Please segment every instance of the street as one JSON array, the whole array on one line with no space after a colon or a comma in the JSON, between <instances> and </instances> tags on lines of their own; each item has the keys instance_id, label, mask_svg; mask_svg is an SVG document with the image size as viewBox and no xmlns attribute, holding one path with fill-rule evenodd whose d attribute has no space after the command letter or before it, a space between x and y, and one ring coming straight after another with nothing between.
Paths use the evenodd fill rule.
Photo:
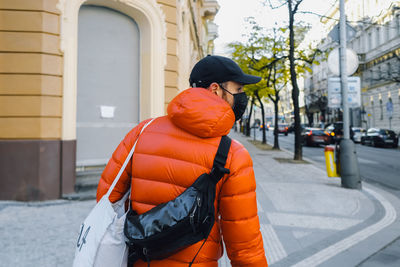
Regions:
<instances>
[{"instance_id":1,"label":"street","mask_svg":"<svg viewBox=\"0 0 400 267\"><path fill-rule=\"evenodd\" d=\"M368 181L373 184L377 184L383 187L383 189L388 190L400 197L400 149L386 148L366 146L360 144L356 144L356 148L360 172L362 180ZM324 149L322 146L318 147L309 147L303 146L303 156L318 163L319 167L325 169ZM279 137L279 142L280 148L282 148L294 152L294 134L292 133L287 136L280 134ZM267 143L273 144L273 130L269 130L267 133ZM262 131L256 130L257 141L262 139ZM254 129L251 130L251 138L254 139Z\"/></svg>"}]
</instances>

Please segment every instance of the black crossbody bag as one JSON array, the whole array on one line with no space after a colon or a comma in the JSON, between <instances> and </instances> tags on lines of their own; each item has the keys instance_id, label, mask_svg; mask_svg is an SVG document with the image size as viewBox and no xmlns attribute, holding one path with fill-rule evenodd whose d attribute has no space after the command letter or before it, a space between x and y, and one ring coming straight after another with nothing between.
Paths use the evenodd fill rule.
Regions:
<instances>
[{"instance_id":1,"label":"black crossbody bag","mask_svg":"<svg viewBox=\"0 0 400 267\"><path fill-rule=\"evenodd\" d=\"M158 205L147 212L139 215L130 208L127 215L124 227L124 231L129 249L128 265L130 266L139 259L149 263L152 260L161 260L183 249L204 239L205 240L189 265L191 266L207 238L215 221L214 212L214 203L216 192L216 185L223 176L229 173L229 169L224 168L231 143L231 139L226 136L222 136L213 164L211 172L200 175L192 185L176 198L168 202Z\"/></svg>"}]
</instances>

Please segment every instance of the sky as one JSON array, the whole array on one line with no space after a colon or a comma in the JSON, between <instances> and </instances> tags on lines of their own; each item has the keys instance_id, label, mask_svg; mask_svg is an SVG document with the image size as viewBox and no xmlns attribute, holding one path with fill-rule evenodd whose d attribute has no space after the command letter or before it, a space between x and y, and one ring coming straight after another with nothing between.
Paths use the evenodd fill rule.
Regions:
<instances>
[{"instance_id":1,"label":"sky","mask_svg":"<svg viewBox=\"0 0 400 267\"><path fill-rule=\"evenodd\" d=\"M246 40L243 36L246 30L244 21L246 17L254 17L259 25L268 28L272 28L276 22L279 25L287 25L288 16L287 6L272 10L267 6L262 5L263 0L218 0L220 7L214 21L218 26L218 33L219 37L214 41L215 45L215 54L220 55L227 55L226 45L231 42L238 41L242 41ZM329 8L338 0L304 0L298 9L305 11L310 11L322 15L326 13ZM320 17L309 14L306 15L300 14L295 18L307 21L310 23L318 23Z\"/></svg>"}]
</instances>

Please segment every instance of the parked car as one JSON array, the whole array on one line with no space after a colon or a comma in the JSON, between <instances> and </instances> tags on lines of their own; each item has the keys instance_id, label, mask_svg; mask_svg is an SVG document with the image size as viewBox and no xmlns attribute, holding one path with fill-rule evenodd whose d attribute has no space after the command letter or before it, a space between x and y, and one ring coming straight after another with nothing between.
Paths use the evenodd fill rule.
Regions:
<instances>
[{"instance_id":1,"label":"parked car","mask_svg":"<svg viewBox=\"0 0 400 267\"><path fill-rule=\"evenodd\" d=\"M333 136L332 131L333 133L334 128L333 124L329 124L325 129L326 133L327 131L329 135L332 136ZM331 140L333 139L332 137Z\"/></svg>"},{"instance_id":2,"label":"parked car","mask_svg":"<svg viewBox=\"0 0 400 267\"><path fill-rule=\"evenodd\" d=\"M285 134L286 137L288 134L288 125L286 124L278 124L278 134L281 133Z\"/></svg>"},{"instance_id":3,"label":"parked car","mask_svg":"<svg viewBox=\"0 0 400 267\"><path fill-rule=\"evenodd\" d=\"M294 132L294 128L295 124L294 122L290 124L288 128L288 133Z\"/></svg>"},{"instance_id":4,"label":"parked car","mask_svg":"<svg viewBox=\"0 0 400 267\"><path fill-rule=\"evenodd\" d=\"M302 133L302 135L303 145L308 146L313 146L326 145L330 144L330 141L331 137L328 132L320 128L314 128L306 127Z\"/></svg>"},{"instance_id":5,"label":"parked car","mask_svg":"<svg viewBox=\"0 0 400 267\"><path fill-rule=\"evenodd\" d=\"M288 128L288 133L290 133L294 132L294 126L295 128L294 121L293 124L292 122ZM304 123L300 124L301 131L302 131L307 127L306 124L302 124Z\"/></svg>"},{"instance_id":6,"label":"parked car","mask_svg":"<svg viewBox=\"0 0 400 267\"><path fill-rule=\"evenodd\" d=\"M387 129L375 128L370 128L361 138L361 144L364 145L368 144L374 147L379 146L389 146L395 148L397 148L398 144L398 136L396 136L395 132Z\"/></svg>"},{"instance_id":7,"label":"parked car","mask_svg":"<svg viewBox=\"0 0 400 267\"><path fill-rule=\"evenodd\" d=\"M325 128L325 131L329 134L330 138L330 143L332 144L339 140L343 137L342 128L343 127L341 122L337 123L333 123L329 125ZM336 137L337 133L339 135Z\"/></svg>"},{"instance_id":8,"label":"parked car","mask_svg":"<svg viewBox=\"0 0 400 267\"><path fill-rule=\"evenodd\" d=\"M353 138L352 138L355 143L359 143L361 142L361 138L364 134L366 131L365 129L358 127L352 127L353 134L354 132Z\"/></svg>"},{"instance_id":9,"label":"parked car","mask_svg":"<svg viewBox=\"0 0 400 267\"><path fill-rule=\"evenodd\" d=\"M266 123L266 131L269 131L270 125L269 123ZM262 124L260 124L259 130L262 131L264 127L264 125Z\"/></svg>"},{"instance_id":10,"label":"parked car","mask_svg":"<svg viewBox=\"0 0 400 267\"><path fill-rule=\"evenodd\" d=\"M331 137L330 141L332 145L334 143L339 143L342 138L343 140L343 122L339 121L340 122L335 122L326 127L325 130ZM353 127L350 127L350 138L353 139L354 135Z\"/></svg>"},{"instance_id":11,"label":"parked car","mask_svg":"<svg viewBox=\"0 0 400 267\"><path fill-rule=\"evenodd\" d=\"M261 124L261 123L260 119L255 119L253 123L250 127L251 129L255 128L259 128Z\"/></svg>"}]
</instances>

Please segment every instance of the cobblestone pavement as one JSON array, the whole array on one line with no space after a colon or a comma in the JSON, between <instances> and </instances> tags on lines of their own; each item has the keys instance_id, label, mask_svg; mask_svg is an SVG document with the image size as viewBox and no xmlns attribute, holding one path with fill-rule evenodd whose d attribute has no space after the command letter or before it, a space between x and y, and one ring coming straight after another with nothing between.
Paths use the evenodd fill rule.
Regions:
<instances>
[{"instance_id":1,"label":"cobblestone pavement","mask_svg":"<svg viewBox=\"0 0 400 267\"><path fill-rule=\"evenodd\" d=\"M61 200L41 203L32 203L0 202L0 266L9 267L42 266L40 267L72 266L74 251L80 225L91 209L95 204L95 200L78 202L79 201L65 201Z\"/></svg>"}]
</instances>

